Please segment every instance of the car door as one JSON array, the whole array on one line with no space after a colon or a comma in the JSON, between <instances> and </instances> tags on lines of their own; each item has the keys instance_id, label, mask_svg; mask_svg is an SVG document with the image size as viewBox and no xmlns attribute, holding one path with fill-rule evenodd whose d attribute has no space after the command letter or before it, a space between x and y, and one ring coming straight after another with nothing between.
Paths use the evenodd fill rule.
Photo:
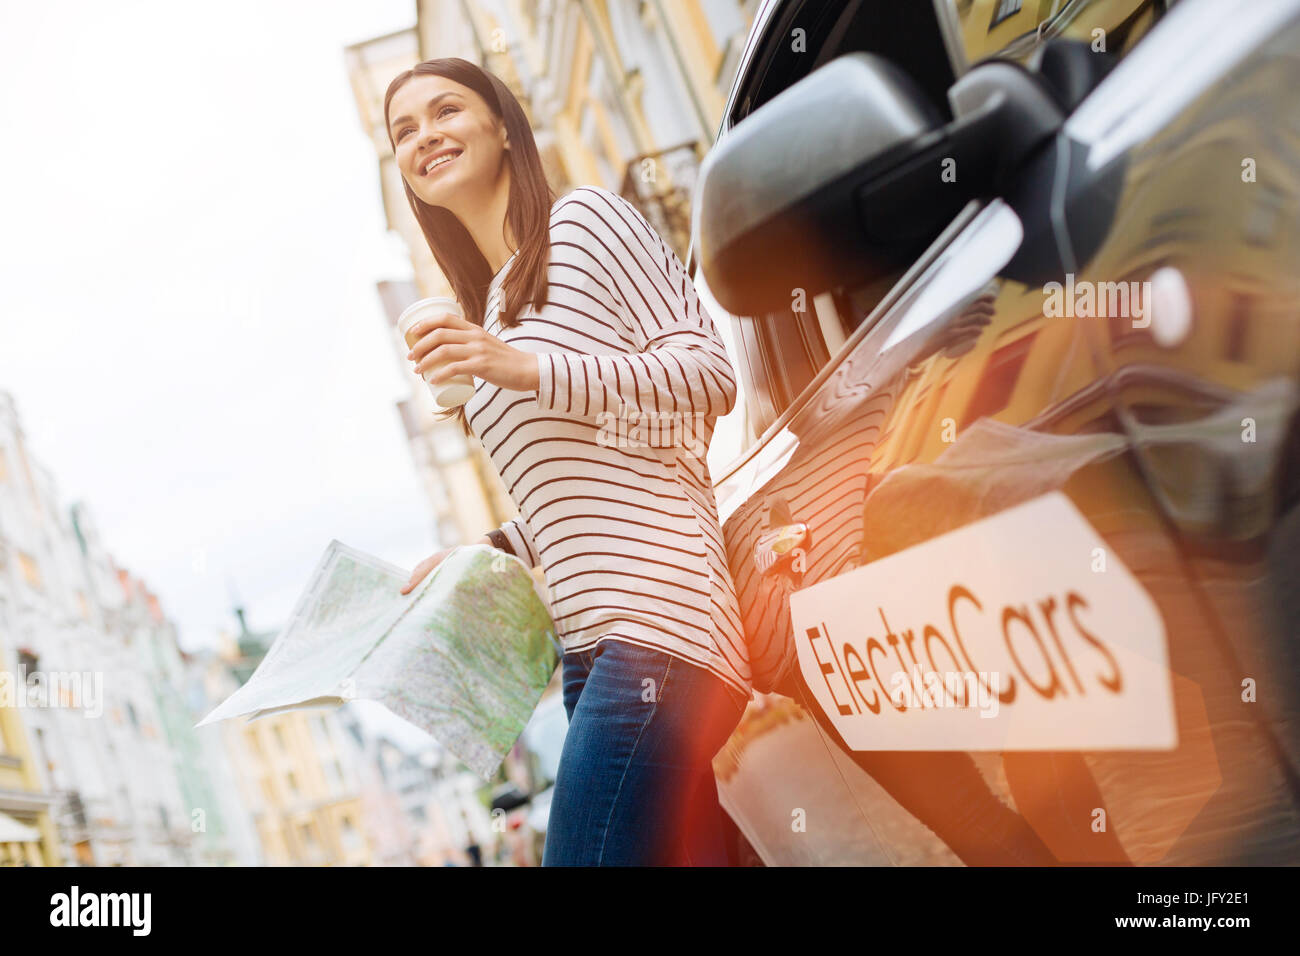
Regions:
<instances>
[{"instance_id":1,"label":"car door","mask_svg":"<svg viewBox=\"0 0 1300 956\"><path fill-rule=\"evenodd\" d=\"M723 803L767 863L956 862L954 855L866 770L873 762L845 744L842 727L797 666L816 654L793 627L789 601L857 568L939 541L934 574L945 574L943 536L1047 495L1062 494L1102 545L1079 557L1136 580L1163 624L1175 747L973 755L991 791L1017 809L1059 859L1084 853L1040 805L1033 781L1049 770L1074 781L1112 838L1104 851L1140 863L1295 862L1300 856L1294 582L1300 574L1296 527L1300 321L1296 320L1298 111L1291 96L1300 23L1293 2L1225 20L1216 4L1185 0L1158 23L1151 5L1094 4L1124 27L1125 58L1078 107L1054 144L1047 196L1067 197L1058 222L1092 218L1096 240L1059 276L1036 260L1038 237L1007 202L973 203L890 289L837 290L831 301L849 337L784 408L776 401L760 438L721 480L720 511L752 657L768 671L783 661L789 669L777 693L760 695L716 764ZM1067 656L1043 656L1064 694L1084 689ZM1054 31L1091 30L1081 4ZM759 352L780 341L740 318ZM778 394L760 364L744 359L759 389ZM882 598L863 593L860 614L876 615ZM1036 629L1057 631L1039 603ZM799 815L831 825L791 829Z\"/></svg>"}]
</instances>

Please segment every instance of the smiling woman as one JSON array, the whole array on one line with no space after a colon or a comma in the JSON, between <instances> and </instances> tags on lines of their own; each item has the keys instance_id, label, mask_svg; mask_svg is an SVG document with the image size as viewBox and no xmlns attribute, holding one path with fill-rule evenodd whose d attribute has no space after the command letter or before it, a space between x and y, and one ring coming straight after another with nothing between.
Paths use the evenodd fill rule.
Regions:
<instances>
[{"instance_id":1,"label":"smiling woman","mask_svg":"<svg viewBox=\"0 0 1300 956\"><path fill-rule=\"evenodd\" d=\"M436 382L458 374L475 376L474 395L463 408L467 428L482 444L521 514L489 533L488 542L542 568L555 632L563 644L563 700L570 722L558 768L543 860L544 865L726 864L723 823L711 762L740 720L751 690L750 667L720 530L707 453L716 420L734 407L738 390L723 342L678 257L629 199L598 186L578 186L556 201L546 183L531 131L517 102L495 77L460 59L431 60L398 77L387 92L385 117L412 208L467 317L440 315L426 319L409 357ZM443 559L445 550L416 567L407 591Z\"/></svg>"}]
</instances>

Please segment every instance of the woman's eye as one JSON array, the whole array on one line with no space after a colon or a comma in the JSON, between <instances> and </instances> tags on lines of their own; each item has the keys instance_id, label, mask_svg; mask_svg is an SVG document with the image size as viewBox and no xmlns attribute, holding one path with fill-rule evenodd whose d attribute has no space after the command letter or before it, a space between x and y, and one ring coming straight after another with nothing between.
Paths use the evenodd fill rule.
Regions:
<instances>
[{"instance_id":1,"label":"woman's eye","mask_svg":"<svg viewBox=\"0 0 1300 956\"><path fill-rule=\"evenodd\" d=\"M398 133L397 140L400 142L407 133L412 131L412 128L408 127L403 129Z\"/></svg>"},{"instance_id":2,"label":"woman's eye","mask_svg":"<svg viewBox=\"0 0 1300 956\"><path fill-rule=\"evenodd\" d=\"M450 109L455 110L456 108L451 106L447 106L440 110L438 115L440 119L446 110Z\"/></svg>"}]
</instances>

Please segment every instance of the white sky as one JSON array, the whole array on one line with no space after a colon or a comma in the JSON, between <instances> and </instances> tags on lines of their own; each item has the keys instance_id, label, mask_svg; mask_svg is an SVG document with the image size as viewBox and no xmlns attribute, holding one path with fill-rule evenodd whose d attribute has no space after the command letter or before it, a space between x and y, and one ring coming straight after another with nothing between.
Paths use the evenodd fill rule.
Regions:
<instances>
[{"instance_id":1,"label":"white sky","mask_svg":"<svg viewBox=\"0 0 1300 956\"><path fill-rule=\"evenodd\" d=\"M375 152L360 126L345 70L343 46L414 24L415 0L229 0L217 5L186 0L118 0L114 3L0 0L0 388L13 393L32 450L57 478L61 505L85 500L111 554L157 593L189 649L234 626L227 580L232 581L255 629L278 629L331 537L408 568L436 548L431 515L419 489L394 402L406 394L406 371L392 344L374 285L378 279L410 277L410 263L383 223Z\"/></svg>"}]
</instances>

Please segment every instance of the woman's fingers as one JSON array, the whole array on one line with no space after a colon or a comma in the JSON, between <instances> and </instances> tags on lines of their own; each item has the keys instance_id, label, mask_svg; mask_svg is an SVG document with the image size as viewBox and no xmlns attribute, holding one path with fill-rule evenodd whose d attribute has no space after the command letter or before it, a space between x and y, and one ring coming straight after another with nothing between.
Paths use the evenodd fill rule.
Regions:
<instances>
[{"instance_id":1,"label":"woman's fingers","mask_svg":"<svg viewBox=\"0 0 1300 956\"><path fill-rule=\"evenodd\" d=\"M473 338L473 328L469 329L455 328L440 325L431 329L418 340L408 353L408 357L418 363L434 349L444 344L463 343L469 341Z\"/></svg>"},{"instance_id":2,"label":"woman's fingers","mask_svg":"<svg viewBox=\"0 0 1300 956\"><path fill-rule=\"evenodd\" d=\"M438 553L420 562L413 571L406 585L400 589L400 594L407 594L438 564L444 552Z\"/></svg>"},{"instance_id":3,"label":"woman's fingers","mask_svg":"<svg viewBox=\"0 0 1300 956\"><path fill-rule=\"evenodd\" d=\"M423 562L415 570L405 586L401 588L400 593L405 594L409 593L427 574L430 569Z\"/></svg>"},{"instance_id":4,"label":"woman's fingers","mask_svg":"<svg viewBox=\"0 0 1300 956\"><path fill-rule=\"evenodd\" d=\"M424 333L439 328L461 329L477 327L460 316L453 313L439 313L421 321L412 326L410 330L416 330Z\"/></svg>"},{"instance_id":5,"label":"woman's fingers","mask_svg":"<svg viewBox=\"0 0 1300 956\"><path fill-rule=\"evenodd\" d=\"M472 357L471 345L466 344L448 344L438 346L437 350L415 365L415 370L418 375L422 375L426 372L433 372L432 381L441 383L446 377L457 373L450 373L447 368L454 363L461 362Z\"/></svg>"},{"instance_id":6,"label":"woman's fingers","mask_svg":"<svg viewBox=\"0 0 1300 956\"><path fill-rule=\"evenodd\" d=\"M503 388L522 390L537 387L537 360L534 354L516 349L480 327L461 322L465 328L450 328L442 325L420 338L407 356L415 361L414 370L418 376L428 375L431 382L442 383L458 375L472 375Z\"/></svg>"}]
</instances>

